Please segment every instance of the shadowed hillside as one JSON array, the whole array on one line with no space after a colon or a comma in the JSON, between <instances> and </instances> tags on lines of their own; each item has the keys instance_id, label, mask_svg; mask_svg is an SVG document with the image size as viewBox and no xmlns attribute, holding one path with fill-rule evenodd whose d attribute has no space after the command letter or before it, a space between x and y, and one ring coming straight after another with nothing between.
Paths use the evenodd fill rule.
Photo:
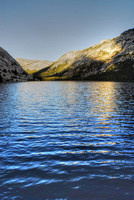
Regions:
<instances>
[{"instance_id":1,"label":"shadowed hillside","mask_svg":"<svg viewBox=\"0 0 134 200\"><path fill-rule=\"evenodd\" d=\"M0 47L0 82L11 82L26 81L33 80L33 77L24 71L17 61L6 51L4 49Z\"/></svg>"},{"instance_id":2,"label":"shadowed hillside","mask_svg":"<svg viewBox=\"0 0 134 200\"><path fill-rule=\"evenodd\" d=\"M86 49L77 51L71 51L65 54L57 61L50 66L45 69L38 72L35 76L39 76L43 80L94 80L125 81L134 81L134 29L129 30L124 32L119 36L115 38L102 41L98 44L90 47Z\"/></svg>"}]
</instances>

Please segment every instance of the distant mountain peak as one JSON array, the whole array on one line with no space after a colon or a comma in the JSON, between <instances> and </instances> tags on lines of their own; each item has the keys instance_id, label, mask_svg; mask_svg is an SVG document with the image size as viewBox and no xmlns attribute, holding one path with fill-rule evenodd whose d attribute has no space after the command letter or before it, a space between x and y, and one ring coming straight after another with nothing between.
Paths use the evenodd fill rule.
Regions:
<instances>
[{"instance_id":1,"label":"distant mountain peak","mask_svg":"<svg viewBox=\"0 0 134 200\"><path fill-rule=\"evenodd\" d=\"M53 62L49 61L37 60L28 59L20 58L16 58L17 62L21 65L24 70L30 74L36 73L38 71L51 65Z\"/></svg>"}]
</instances>

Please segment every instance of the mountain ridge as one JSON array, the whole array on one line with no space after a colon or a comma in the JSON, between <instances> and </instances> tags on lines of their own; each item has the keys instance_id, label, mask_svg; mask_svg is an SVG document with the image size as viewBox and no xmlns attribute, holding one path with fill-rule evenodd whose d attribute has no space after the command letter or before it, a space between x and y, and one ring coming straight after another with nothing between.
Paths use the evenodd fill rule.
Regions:
<instances>
[{"instance_id":1,"label":"mountain ridge","mask_svg":"<svg viewBox=\"0 0 134 200\"><path fill-rule=\"evenodd\" d=\"M134 81L134 28L123 32L117 37L110 39L104 40L97 44L85 49L81 50L70 51L61 56L57 61L53 62L50 61L34 60L19 58L17 58L17 62L7 51L0 47L0 82L15 82L19 81L40 80L78 80L101 81Z\"/></svg>"},{"instance_id":2,"label":"mountain ridge","mask_svg":"<svg viewBox=\"0 0 134 200\"><path fill-rule=\"evenodd\" d=\"M83 50L73 51L68 52L60 57L57 61L53 63L43 71L43 69L36 74L35 74L43 80L95 80L126 81L130 81L134 80L134 71L133 67L134 63L134 29L130 29L125 31L119 36L115 38L111 39L104 40L97 44Z\"/></svg>"},{"instance_id":3,"label":"mountain ridge","mask_svg":"<svg viewBox=\"0 0 134 200\"><path fill-rule=\"evenodd\" d=\"M33 80L33 76L29 75L28 73L24 71L17 61L5 50L1 47L0 48L0 83L3 82L14 82L31 81Z\"/></svg>"},{"instance_id":4,"label":"mountain ridge","mask_svg":"<svg viewBox=\"0 0 134 200\"><path fill-rule=\"evenodd\" d=\"M26 72L32 75L34 73L42 69L47 67L53 63L52 61L37 60L28 59L20 58L16 58L17 61Z\"/></svg>"}]
</instances>

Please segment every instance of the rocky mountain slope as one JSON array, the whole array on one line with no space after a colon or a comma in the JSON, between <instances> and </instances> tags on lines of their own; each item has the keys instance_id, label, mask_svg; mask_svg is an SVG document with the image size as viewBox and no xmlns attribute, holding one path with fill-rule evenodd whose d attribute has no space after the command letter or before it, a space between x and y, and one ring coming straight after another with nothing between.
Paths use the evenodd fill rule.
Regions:
<instances>
[{"instance_id":1,"label":"rocky mountain slope","mask_svg":"<svg viewBox=\"0 0 134 200\"><path fill-rule=\"evenodd\" d=\"M33 80L33 77L24 71L17 61L6 51L4 49L0 47L0 82L11 82L26 81Z\"/></svg>"},{"instance_id":2,"label":"rocky mountain slope","mask_svg":"<svg viewBox=\"0 0 134 200\"><path fill-rule=\"evenodd\" d=\"M119 36L115 38L102 41L98 44L90 47L86 49L79 51L73 51L69 52L64 55L57 61L48 67L43 70L43 69L37 73L33 74L36 76L41 77L42 80L92 80L125 81L134 81L134 29L131 29L124 32Z\"/></svg>"},{"instance_id":3,"label":"rocky mountain slope","mask_svg":"<svg viewBox=\"0 0 134 200\"><path fill-rule=\"evenodd\" d=\"M32 74L38 71L51 65L53 62L48 61L36 60L25 59L21 58L18 58L16 59L17 61L27 73Z\"/></svg>"}]
</instances>

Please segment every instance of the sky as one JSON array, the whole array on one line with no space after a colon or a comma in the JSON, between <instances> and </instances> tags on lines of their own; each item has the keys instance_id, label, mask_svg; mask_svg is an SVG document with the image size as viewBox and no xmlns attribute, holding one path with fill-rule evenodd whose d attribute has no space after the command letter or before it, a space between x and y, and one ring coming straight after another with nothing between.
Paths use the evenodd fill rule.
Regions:
<instances>
[{"instance_id":1,"label":"sky","mask_svg":"<svg viewBox=\"0 0 134 200\"><path fill-rule=\"evenodd\" d=\"M6 50L15 58L20 57L30 59L35 59L55 61L56 60L65 53L71 50L78 50L87 48L91 46L100 42L101 40L113 38L119 35L126 30L134 27L134 0L0 0L0 46Z\"/></svg>"}]
</instances>

